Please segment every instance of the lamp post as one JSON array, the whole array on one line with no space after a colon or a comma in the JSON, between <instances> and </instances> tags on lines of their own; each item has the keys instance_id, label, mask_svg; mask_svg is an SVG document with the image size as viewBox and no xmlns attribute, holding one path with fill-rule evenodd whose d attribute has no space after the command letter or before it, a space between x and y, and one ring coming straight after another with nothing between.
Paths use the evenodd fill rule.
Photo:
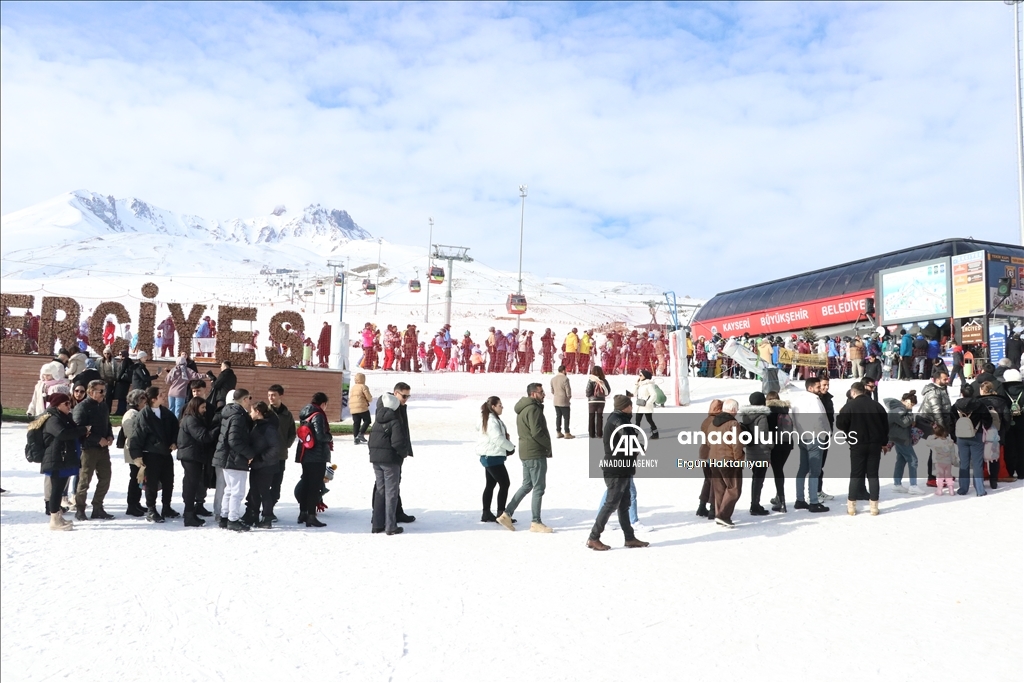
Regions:
<instances>
[{"instance_id":1,"label":"lamp post","mask_svg":"<svg viewBox=\"0 0 1024 683\"><path fill-rule=\"evenodd\" d=\"M522 295L522 267L523 245L524 224L525 206L525 199L527 196L527 185L524 184L519 186L519 190L521 199L521 223L520 240L519 261L518 284L517 293Z\"/></svg>"},{"instance_id":2,"label":"lamp post","mask_svg":"<svg viewBox=\"0 0 1024 683\"><path fill-rule=\"evenodd\" d=\"M379 247L376 273L375 288L374 293L375 297L374 310L374 316L377 315L379 296L379 288L381 264L382 238L378 238Z\"/></svg>"},{"instance_id":3,"label":"lamp post","mask_svg":"<svg viewBox=\"0 0 1024 683\"><path fill-rule=\"evenodd\" d=\"M1015 65L1016 122L1016 133L1018 169L1018 195L1019 225L1021 242L1024 246L1024 124L1022 111L1021 88L1021 46L1020 7L1022 0L1004 0L1005 4L1012 5L1014 9Z\"/></svg>"},{"instance_id":4,"label":"lamp post","mask_svg":"<svg viewBox=\"0 0 1024 683\"><path fill-rule=\"evenodd\" d=\"M428 220L429 226L428 247L427 254L428 260L426 268L427 279L426 292L426 305L425 310L424 323L428 322L429 315L430 289L431 252L432 248L432 231L434 222L431 216Z\"/></svg>"}]
</instances>

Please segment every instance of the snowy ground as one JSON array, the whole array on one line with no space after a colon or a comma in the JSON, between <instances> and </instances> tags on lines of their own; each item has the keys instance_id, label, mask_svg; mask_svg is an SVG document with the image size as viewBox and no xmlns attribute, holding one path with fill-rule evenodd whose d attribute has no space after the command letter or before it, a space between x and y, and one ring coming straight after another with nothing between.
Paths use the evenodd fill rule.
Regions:
<instances>
[{"instance_id":1,"label":"snowy ground","mask_svg":"<svg viewBox=\"0 0 1024 683\"><path fill-rule=\"evenodd\" d=\"M754 519L738 511L739 528L726 531L694 516L699 480L644 480L639 483L640 512L650 549L626 550L619 531L605 532L613 551L599 554L583 548L604 485L587 477L587 439L557 440L549 472L544 518L556 534L529 534L529 502L519 510L520 532L478 522L483 473L471 448L480 396L453 400L414 400L409 404L416 454L404 470L403 499L417 521L401 536L370 535L368 506L372 475L365 448L339 442L335 454L340 473L327 498L326 529L308 530L293 523L298 509L289 495L279 504L280 529L238 535L213 528L185 529L179 522L156 526L123 516L128 467L116 457L110 508L117 520L77 524L74 533L50 533L41 506L41 476L23 459L24 425L4 424L1 435L3 487L12 491L2 502L0 666L7 680L587 680L1022 680L1022 633L1023 484L1004 485L984 499L898 496L883 486L882 516L847 517L837 499L826 516L799 512ZM746 396L757 383L708 379L693 385L698 406L715 396ZM883 396L906 390L904 383L882 383ZM290 464L284 489L290 492L300 471ZM583 403L574 409L574 431L582 433ZM846 483L828 479L825 489L840 494ZM518 463L510 463L514 487L521 481ZM842 397L848 382L834 384L833 393Z\"/></svg>"}]
</instances>

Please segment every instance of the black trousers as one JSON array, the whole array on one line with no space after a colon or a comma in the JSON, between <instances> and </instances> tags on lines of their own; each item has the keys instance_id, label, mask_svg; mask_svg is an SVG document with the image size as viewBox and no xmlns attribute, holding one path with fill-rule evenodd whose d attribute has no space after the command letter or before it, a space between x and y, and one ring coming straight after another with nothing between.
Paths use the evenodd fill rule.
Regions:
<instances>
[{"instance_id":1,"label":"black trousers","mask_svg":"<svg viewBox=\"0 0 1024 683\"><path fill-rule=\"evenodd\" d=\"M600 510L594 524L589 537L592 540L599 540L612 513L617 510L619 523L627 541L635 539L635 535L629 519L629 509L631 500L630 493L630 487L631 477L612 477L604 476L607 492L605 503Z\"/></svg>"},{"instance_id":2,"label":"black trousers","mask_svg":"<svg viewBox=\"0 0 1024 683\"><path fill-rule=\"evenodd\" d=\"M881 446L867 446L851 448L851 471L848 495L848 500L855 501L859 499L865 476L867 477L869 499L873 501L879 501L879 468L881 457Z\"/></svg>"},{"instance_id":3,"label":"black trousers","mask_svg":"<svg viewBox=\"0 0 1024 683\"><path fill-rule=\"evenodd\" d=\"M653 419L653 413L635 413L635 425L640 426L642 419L646 417L646 419L651 428L652 434L656 434L658 430L656 425Z\"/></svg>"},{"instance_id":4,"label":"black trousers","mask_svg":"<svg viewBox=\"0 0 1024 683\"><path fill-rule=\"evenodd\" d=\"M281 488L286 467L287 459L282 459L277 469L273 471L273 478L271 486L271 497L275 506L280 499Z\"/></svg>"},{"instance_id":5,"label":"black trousers","mask_svg":"<svg viewBox=\"0 0 1024 683\"><path fill-rule=\"evenodd\" d=\"M134 464L130 464L130 479L127 490L127 505L129 509L141 507L142 491L138 482L139 467Z\"/></svg>"},{"instance_id":6,"label":"black trousers","mask_svg":"<svg viewBox=\"0 0 1024 683\"><path fill-rule=\"evenodd\" d=\"M818 484L817 486L819 495L822 491L823 483L825 475L824 471L824 467L826 462L828 453L828 449L822 449L822 459L820 473L818 479Z\"/></svg>"},{"instance_id":7,"label":"black trousers","mask_svg":"<svg viewBox=\"0 0 1024 683\"><path fill-rule=\"evenodd\" d=\"M275 502L273 495L273 483L275 475L280 472L280 467L272 466L250 470L250 486L247 501L247 513L258 514L262 507L262 515L266 518L273 514L273 509ZM323 470L326 471L326 464ZM313 508L315 512L315 502Z\"/></svg>"},{"instance_id":8,"label":"black trousers","mask_svg":"<svg viewBox=\"0 0 1024 683\"><path fill-rule=\"evenodd\" d=\"M50 474L51 488L51 494L48 503L48 512L52 513L62 513L62 508L61 503L62 501L60 493L68 481L69 477L62 477L56 474Z\"/></svg>"},{"instance_id":9,"label":"black trousers","mask_svg":"<svg viewBox=\"0 0 1024 683\"><path fill-rule=\"evenodd\" d=\"M760 506L760 500L764 482L766 477L767 470L767 466L763 467L752 467L751 497L751 507Z\"/></svg>"},{"instance_id":10,"label":"black trousers","mask_svg":"<svg viewBox=\"0 0 1024 683\"><path fill-rule=\"evenodd\" d=\"M184 472L183 478L182 495L185 515L193 514L199 501L199 490L202 489L205 494L204 463L196 461L181 461Z\"/></svg>"},{"instance_id":11,"label":"black trousers","mask_svg":"<svg viewBox=\"0 0 1024 683\"><path fill-rule=\"evenodd\" d=\"M590 402L588 405L588 431L590 438L603 438L603 414L605 405L604 402Z\"/></svg>"},{"instance_id":12,"label":"black trousers","mask_svg":"<svg viewBox=\"0 0 1024 683\"><path fill-rule=\"evenodd\" d=\"M323 481L327 466L327 462L317 462L313 463L303 462L301 479L303 487L303 499L300 505L300 511L314 516L317 512L317 506L320 501Z\"/></svg>"},{"instance_id":13,"label":"black trousers","mask_svg":"<svg viewBox=\"0 0 1024 683\"><path fill-rule=\"evenodd\" d=\"M151 510L155 510L158 491L162 488L162 503L164 507L170 507L172 502L174 478L174 460L170 454L162 455L144 453L143 458L146 469L146 506Z\"/></svg>"},{"instance_id":14,"label":"black trousers","mask_svg":"<svg viewBox=\"0 0 1024 683\"><path fill-rule=\"evenodd\" d=\"M914 359L910 356L905 356L900 358L900 379L905 380L913 379L912 360Z\"/></svg>"},{"instance_id":15,"label":"black trousers","mask_svg":"<svg viewBox=\"0 0 1024 683\"><path fill-rule=\"evenodd\" d=\"M370 411L366 411L352 414L353 424L353 437L355 438L365 434L371 423Z\"/></svg>"},{"instance_id":16,"label":"black trousers","mask_svg":"<svg viewBox=\"0 0 1024 683\"><path fill-rule=\"evenodd\" d=\"M793 447L774 447L771 453L771 463L776 491L776 496L780 502L785 500L784 486L785 484L785 475L784 468Z\"/></svg>"},{"instance_id":17,"label":"black trousers","mask_svg":"<svg viewBox=\"0 0 1024 683\"><path fill-rule=\"evenodd\" d=\"M485 468L486 483L482 498L483 507L483 511L487 512L490 510L494 488L497 484L498 489L497 502L497 511L496 515L500 516L505 510L510 482L508 473L505 464L501 464L489 466Z\"/></svg>"},{"instance_id":18,"label":"black trousers","mask_svg":"<svg viewBox=\"0 0 1024 683\"><path fill-rule=\"evenodd\" d=\"M564 419L564 432L570 433L569 421L570 417L570 406L555 406L556 428L556 432L563 433L562 425Z\"/></svg>"}]
</instances>

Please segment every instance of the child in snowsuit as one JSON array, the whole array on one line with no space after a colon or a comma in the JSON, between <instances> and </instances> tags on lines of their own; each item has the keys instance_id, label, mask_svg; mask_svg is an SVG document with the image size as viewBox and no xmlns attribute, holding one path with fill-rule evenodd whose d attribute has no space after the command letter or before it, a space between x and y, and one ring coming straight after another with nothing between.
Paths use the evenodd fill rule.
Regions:
<instances>
[{"instance_id":1,"label":"child in snowsuit","mask_svg":"<svg viewBox=\"0 0 1024 683\"><path fill-rule=\"evenodd\" d=\"M949 495L955 495L954 482L952 471L954 467L959 467L959 459L956 445L949 437L947 431L937 422L933 427L933 434L923 441L931 450L931 455L934 467L936 482L936 495L942 495L944 488L948 487Z\"/></svg>"}]
</instances>

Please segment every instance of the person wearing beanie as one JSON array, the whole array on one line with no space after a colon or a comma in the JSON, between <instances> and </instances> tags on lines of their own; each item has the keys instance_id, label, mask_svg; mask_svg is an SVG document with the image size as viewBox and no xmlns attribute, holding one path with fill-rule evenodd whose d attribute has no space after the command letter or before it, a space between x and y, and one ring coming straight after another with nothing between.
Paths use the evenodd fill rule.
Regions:
<instances>
[{"instance_id":1,"label":"person wearing beanie","mask_svg":"<svg viewBox=\"0 0 1024 683\"><path fill-rule=\"evenodd\" d=\"M757 516L769 515L769 511L760 504L760 498L771 454L771 431L770 423L771 409L766 406L766 395L758 391L749 396L749 404L741 407L738 412L737 419L755 438L743 448L745 457L753 464L752 473L750 515Z\"/></svg>"},{"instance_id":2,"label":"person wearing beanie","mask_svg":"<svg viewBox=\"0 0 1024 683\"><path fill-rule=\"evenodd\" d=\"M648 542L637 540L629 515L632 485L636 459L635 454L613 454L616 444L612 444L612 435L619 428L630 423L632 404L628 396L616 395L613 399L614 412L610 414L605 424L603 440L604 454L602 469L606 486L605 497L591 531L586 546L596 551L607 551L611 547L601 542L600 537L613 511L617 511L619 523L625 538L625 548L641 548L650 546ZM622 430L617 438L621 437L630 430Z\"/></svg>"},{"instance_id":3,"label":"person wearing beanie","mask_svg":"<svg viewBox=\"0 0 1024 683\"><path fill-rule=\"evenodd\" d=\"M638 531L643 532L649 529L639 521L638 515L637 494L635 481L632 477L630 481L629 492L630 499L629 508L629 519L634 532ZM618 412L626 414L628 423L630 414L632 410L632 404L629 396L618 396L613 399L613 408ZM607 500L608 490L603 493L599 506L599 510L604 506ZM602 430L602 435L600 438L604 439Z\"/></svg>"},{"instance_id":4,"label":"person wearing beanie","mask_svg":"<svg viewBox=\"0 0 1024 683\"><path fill-rule=\"evenodd\" d=\"M659 432L653 419L654 405L657 398L657 394L650 370L642 369L634 390L637 405L635 411L635 425L640 426L642 418L646 418L651 430L650 438L659 439Z\"/></svg>"},{"instance_id":5,"label":"person wearing beanie","mask_svg":"<svg viewBox=\"0 0 1024 683\"><path fill-rule=\"evenodd\" d=\"M66 393L53 393L46 397L47 408L44 414L29 425L29 431L41 429L44 453L39 471L50 479L50 495L48 501L48 511L50 515L50 529L56 531L73 530L73 524L63 518L60 493L64 488L69 478L78 473L80 467L79 452L79 440L88 436L91 429L87 426L77 426L71 414L71 399Z\"/></svg>"}]
</instances>

